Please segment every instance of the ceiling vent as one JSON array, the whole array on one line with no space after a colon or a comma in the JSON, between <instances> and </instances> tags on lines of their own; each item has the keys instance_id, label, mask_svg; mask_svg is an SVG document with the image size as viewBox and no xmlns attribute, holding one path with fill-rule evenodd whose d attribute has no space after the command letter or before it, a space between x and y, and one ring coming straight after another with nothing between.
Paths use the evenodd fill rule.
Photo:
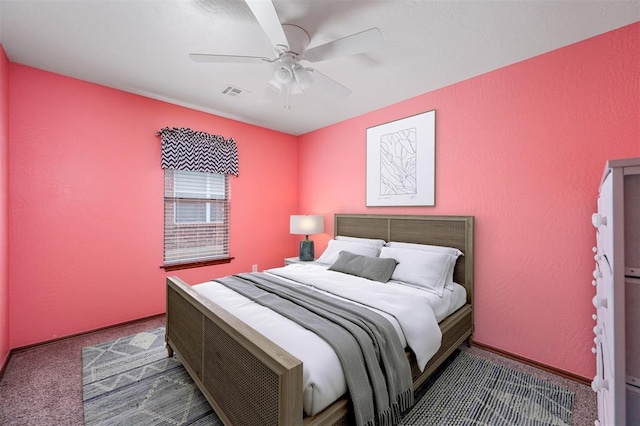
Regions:
<instances>
[{"instance_id":1,"label":"ceiling vent","mask_svg":"<svg viewBox=\"0 0 640 426\"><path fill-rule=\"evenodd\" d=\"M222 92L222 94L232 97L244 97L251 92L248 91L234 86L228 85Z\"/></svg>"}]
</instances>

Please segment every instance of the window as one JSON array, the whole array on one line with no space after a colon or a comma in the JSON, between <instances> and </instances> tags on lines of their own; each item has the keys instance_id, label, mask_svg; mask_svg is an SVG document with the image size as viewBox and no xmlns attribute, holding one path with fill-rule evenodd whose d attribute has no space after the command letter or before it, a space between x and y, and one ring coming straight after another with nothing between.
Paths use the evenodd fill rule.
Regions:
<instances>
[{"instance_id":1,"label":"window","mask_svg":"<svg viewBox=\"0 0 640 426\"><path fill-rule=\"evenodd\" d=\"M170 169L165 169L165 194L164 265L167 266L199 263L229 258L228 242L229 194L228 176L223 174L185 171Z\"/></svg>"}]
</instances>

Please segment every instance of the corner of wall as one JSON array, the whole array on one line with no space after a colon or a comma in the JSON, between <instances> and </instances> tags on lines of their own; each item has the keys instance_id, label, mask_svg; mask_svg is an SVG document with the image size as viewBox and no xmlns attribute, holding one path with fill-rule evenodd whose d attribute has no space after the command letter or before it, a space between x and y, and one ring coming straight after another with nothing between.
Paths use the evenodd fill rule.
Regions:
<instances>
[{"instance_id":1,"label":"corner of wall","mask_svg":"<svg viewBox=\"0 0 640 426\"><path fill-rule=\"evenodd\" d=\"M8 163L9 125L9 60L2 45L0 43L0 372L2 372L8 360L10 351L9 338L9 313L8 296L9 292L8 273L8 174Z\"/></svg>"}]
</instances>

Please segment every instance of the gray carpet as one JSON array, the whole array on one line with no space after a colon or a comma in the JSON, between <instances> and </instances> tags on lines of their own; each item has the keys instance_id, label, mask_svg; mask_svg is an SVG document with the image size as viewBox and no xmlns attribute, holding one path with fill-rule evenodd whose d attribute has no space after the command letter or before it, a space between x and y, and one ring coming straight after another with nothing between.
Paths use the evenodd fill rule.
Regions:
<instances>
[{"instance_id":1,"label":"gray carpet","mask_svg":"<svg viewBox=\"0 0 640 426\"><path fill-rule=\"evenodd\" d=\"M82 349L83 371L83 395L85 423L89 426L98 425L222 425L177 358L167 358L164 343L164 327ZM417 403L402 420L401 425L469 425L516 426L571 425L574 393L561 387L493 363L465 352L460 352L451 362L423 386L416 394Z\"/></svg>"}]
</instances>

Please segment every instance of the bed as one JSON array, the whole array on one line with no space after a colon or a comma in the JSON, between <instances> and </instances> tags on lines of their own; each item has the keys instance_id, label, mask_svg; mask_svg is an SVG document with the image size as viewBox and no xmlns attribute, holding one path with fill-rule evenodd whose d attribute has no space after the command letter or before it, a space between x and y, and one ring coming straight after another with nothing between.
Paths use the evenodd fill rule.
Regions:
<instances>
[{"instance_id":1,"label":"bed","mask_svg":"<svg viewBox=\"0 0 640 426\"><path fill-rule=\"evenodd\" d=\"M186 369L221 419L227 425L263 424L268 425L334 425L351 424L349 399L342 397L315 415L303 415L303 365L301 361L256 330L176 277L168 277L167 282L167 301L166 338L169 355L178 354ZM473 307L474 221L472 216L433 216L336 214L334 220L334 235L451 247L459 249L464 255L458 258L454 271L454 281L466 289L466 303L437 324L443 336L440 347L421 371L412 352L408 351L414 389L421 385L446 359L461 344L470 340L473 332Z\"/></svg>"}]
</instances>

